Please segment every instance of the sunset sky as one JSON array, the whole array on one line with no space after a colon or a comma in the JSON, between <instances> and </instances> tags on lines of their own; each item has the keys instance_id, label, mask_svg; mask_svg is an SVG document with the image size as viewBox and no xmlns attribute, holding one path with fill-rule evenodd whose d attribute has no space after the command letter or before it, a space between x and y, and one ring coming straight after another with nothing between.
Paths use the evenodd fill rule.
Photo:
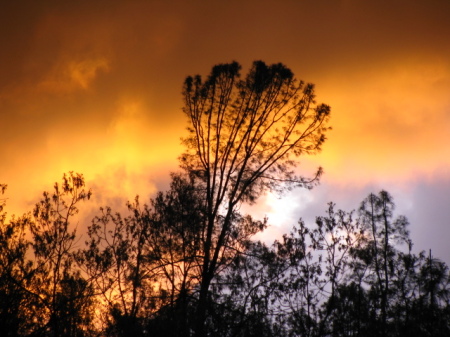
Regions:
<instances>
[{"instance_id":1,"label":"sunset sky","mask_svg":"<svg viewBox=\"0 0 450 337\"><path fill-rule=\"evenodd\" d=\"M182 150L179 138L184 135L187 121L182 112L181 86L186 75L207 75L213 65L235 60L242 63L244 75L252 61L281 62L291 68L298 78L316 84L317 101L329 104L332 109L331 124L333 128L320 155L303 159L299 171L308 176L320 164L325 171L321 184L311 191L295 190L280 200L270 194L250 211L259 216L268 215L271 225L265 236L272 238L288 230L301 216L311 223L315 216L323 214L330 200L346 211L353 209L370 193L385 189L392 194L397 205L397 214L408 216L415 251L432 249L433 255L450 262L450 0L396 0L246 1L242 0L136 1L3 1L0 5L0 183L7 183L7 213L18 215L31 210L43 190L50 190L55 181L60 181L64 172L73 171L83 173L94 195L90 205L96 209L102 205L120 207L138 193L145 201L157 190L168 188L170 172L178 169L177 158Z\"/></svg>"}]
</instances>

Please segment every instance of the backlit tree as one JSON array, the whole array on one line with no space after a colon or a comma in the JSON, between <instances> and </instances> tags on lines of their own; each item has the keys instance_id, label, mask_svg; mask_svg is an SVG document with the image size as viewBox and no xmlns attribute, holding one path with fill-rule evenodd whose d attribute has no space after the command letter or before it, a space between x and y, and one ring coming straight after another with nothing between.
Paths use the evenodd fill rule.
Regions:
<instances>
[{"instance_id":1,"label":"backlit tree","mask_svg":"<svg viewBox=\"0 0 450 337\"><path fill-rule=\"evenodd\" d=\"M203 260L201 266L200 290L197 316L198 318L197 334L202 337L206 308L206 301L211 282L215 275L226 246L235 209L243 202L253 203L265 191L279 191L296 186L312 187L323 171L320 167L310 179L297 175L295 169L300 156L314 154L320 151L325 138L330 111L329 105L315 103L314 86L297 80L291 70L282 64L267 65L261 61L255 61L245 79L240 78L240 66L237 62L215 65L210 74L204 82L200 76L187 77L183 86L184 111L189 119L189 136L183 140L187 150L181 157L181 166L200 181L204 189L206 214L203 226Z\"/></svg>"}]
</instances>

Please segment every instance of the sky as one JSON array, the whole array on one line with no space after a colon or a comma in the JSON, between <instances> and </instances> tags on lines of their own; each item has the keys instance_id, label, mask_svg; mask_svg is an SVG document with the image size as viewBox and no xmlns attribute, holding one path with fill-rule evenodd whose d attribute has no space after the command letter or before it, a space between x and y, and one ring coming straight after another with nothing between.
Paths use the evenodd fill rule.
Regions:
<instances>
[{"instance_id":1,"label":"sky","mask_svg":"<svg viewBox=\"0 0 450 337\"><path fill-rule=\"evenodd\" d=\"M301 158L299 172L307 176L319 165L326 171L319 186L311 190L295 189L280 199L272 194L263 197L256 207L246 209L257 217L268 216L271 226L264 235L271 239L290 229L300 217L313 224L315 216L323 215L330 200L343 210L354 210L367 195L385 189L395 198L396 213L408 217L415 251L432 249L432 255L450 263L450 223L448 215L450 198L450 0L366 0L293 0L163 1L143 0L43 1L1 1L0 9L0 183L7 183L7 213L19 215L32 209L44 190L51 190L54 182L61 180L63 173L71 171L82 173L94 194L87 213L92 214L101 206L122 207L137 194L145 201L157 191L168 188L171 172L178 170L178 157L183 150L179 138L186 134L187 121L182 111L181 85L187 75L207 75L213 65L236 60L243 66L243 75L255 59L268 63L283 62L298 78L316 85L317 102L331 105L331 131L321 153L313 157ZM88 220L82 218L80 227L88 226Z\"/></svg>"}]
</instances>

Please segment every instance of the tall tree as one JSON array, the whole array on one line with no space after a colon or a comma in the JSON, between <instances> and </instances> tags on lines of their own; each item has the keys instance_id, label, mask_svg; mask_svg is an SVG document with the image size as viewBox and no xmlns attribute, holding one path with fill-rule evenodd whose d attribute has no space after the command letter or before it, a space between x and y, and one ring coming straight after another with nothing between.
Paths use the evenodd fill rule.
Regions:
<instances>
[{"instance_id":1,"label":"tall tree","mask_svg":"<svg viewBox=\"0 0 450 337\"><path fill-rule=\"evenodd\" d=\"M376 194L371 193L361 204L359 211L361 225L364 231L364 236L359 246L352 250L354 260L351 263L354 271L353 278L361 287L362 282L369 286L369 290L368 294L373 301L373 316L380 328L376 331L382 336L386 335L390 321L390 310L392 305L394 289L393 284L395 273L395 266L398 262L396 257L400 254L396 246L404 244L411 250L412 243L409 238L409 233L407 229L408 221L404 216L394 217L394 209L395 205L392 196L387 192L383 190Z\"/></svg>"},{"instance_id":2,"label":"tall tree","mask_svg":"<svg viewBox=\"0 0 450 337\"><path fill-rule=\"evenodd\" d=\"M55 183L53 193L43 192L43 199L36 204L30 226L32 237L31 245L33 252L32 260L33 264L33 280L29 289L39 300L41 308L36 314L37 319L43 320L39 331L50 336L82 336L84 331L88 331L90 327L91 303L90 299L91 294L87 282L80 276L79 271L74 268L74 258L76 239L76 230L71 222L73 216L78 213L78 203L90 199L91 191L85 189L84 179L82 175L71 172L68 175L64 174L62 184Z\"/></svg>"},{"instance_id":3,"label":"tall tree","mask_svg":"<svg viewBox=\"0 0 450 337\"><path fill-rule=\"evenodd\" d=\"M203 336L208 292L227 243L227 238L236 208L242 202L255 202L259 195L268 190L282 190L287 187L298 186L311 187L323 171L319 168L313 178L307 179L296 174L294 170L299 156L318 153L325 139L330 110L327 105L321 104L317 105L315 101L314 86L297 80L291 70L282 64L267 65L261 61L255 61L245 79L240 79L240 66L237 62L215 65L205 82L200 76L187 77L183 86L184 110L190 121L189 136L183 140L187 151L181 157L181 164L188 171L197 177L204 187L205 192L206 214L203 226L203 259L201 266L200 290L197 315L198 321L196 332L198 336Z\"/></svg>"}]
</instances>

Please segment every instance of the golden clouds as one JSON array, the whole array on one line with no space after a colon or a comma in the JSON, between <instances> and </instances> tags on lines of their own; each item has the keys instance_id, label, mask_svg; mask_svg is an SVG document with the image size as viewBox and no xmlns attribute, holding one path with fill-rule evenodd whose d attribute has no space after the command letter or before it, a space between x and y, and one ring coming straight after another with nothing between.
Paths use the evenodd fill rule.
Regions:
<instances>
[{"instance_id":1,"label":"golden clouds","mask_svg":"<svg viewBox=\"0 0 450 337\"><path fill-rule=\"evenodd\" d=\"M70 60L61 62L52 68L44 80L38 84L39 90L46 92L54 92L59 93L70 92L76 90L87 90L91 84L96 78L100 72L107 72L109 69L109 63L105 57L99 57L94 59Z\"/></svg>"},{"instance_id":2,"label":"golden clouds","mask_svg":"<svg viewBox=\"0 0 450 337\"><path fill-rule=\"evenodd\" d=\"M25 192L35 199L42 189L48 189L65 171L72 170L84 173L88 183L112 197L125 193L127 198L150 191L169 179L169 172L177 168L177 157L182 150L179 142L186 122L181 111L181 84L186 75L198 73L205 75L214 64L236 60L245 65L256 59L272 62L282 62L293 69L298 77L317 84L317 100L332 105L332 130L320 156L304 159L300 171L307 177L319 164L325 168L324 180L346 184L366 184L376 179L411 180L449 166L450 81L448 1L414 4L404 1L386 5L379 2L343 1L333 3L254 1L217 3L197 1L113 1L95 1L59 2L54 5L30 2L29 6L9 5L16 8L0 13L2 51L0 55L0 113L3 131L0 136L0 182L8 183L11 198L23 198Z\"/></svg>"},{"instance_id":3,"label":"golden clouds","mask_svg":"<svg viewBox=\"0 0 450 337\"><path fill-rule=\"evenodd\" d=\"M328 102L332 107L333 124L334 130L330 134L330 140L325 146L324 152L317 159L325 168L331 180L343 183L355 182L366 183L375 179L389 179L393 181L406 181L418 175L430 175L450 165L450 149L444 145L448 141L450 120L450 64L439 59L431 60L406 59L401 62L377 64L370 69L356 73L347 73L337 72L323 81L320 91L323 97L328 97Z\"/></svg>"},{"instance_id":4,"label":"golden clouds","mask_svg":"<svg viewBox=\"0 0 450 337\"><path fill-rule=\"evenodd\" d=\"M59 180L64 172L72 171L83 173L86 179L87 186L93 189L94 194L93 198L86 207L96 209L101 206L110 205L118 209L124 206L127 200L131 200L138 194L145 200L159 188L165 188L169 179L169 172L177 169L177 156L181 152L178 130L165 129L151 120L152 112L146 104L138 99L129 97L117 100L109 112L110 118L89 126L91 120L81 116L82 120L75 123L76 116L64 118L48 126L30 140L30 144L25 143L15 147L16 153L9 152L7 159L12 166L2 165L1 175L2 181L9 184L8 193L9 200L7 209L10 214L19 214L32 208L42 191L51 189L53 183Z\"/></svg>"},{"instance_id":5,"label":"golden clouds","mask_svg":"<svg viewBox=\"0 0 450 337\"><path fill-rule=\"evenodd\" d=\"M108 70L108 64L106 59L97 59L95 60L86 60L79 62L71 62L69 65L69 71L71 82L78 84L81 88L86 89L91 81L95 78L98 71L103 70Z\"/></svg>"},{"instance_id":6,"label":"golden clouds","mask_svg":"<svg viewBox=\"0 0 450 337\"><path fill-rule=\"evenodd\" d=\"M136 99L127 98L120 101L117 105L117 110L114 118L109 126L107 136L109 139L108 155L105 156L105 161L111 163L128 163L129 165L139 167L156 164L160 164L164 162L176 161L177 154L181 149L178 145L179 141L177 136L176 131L162 128L159 124L154 123L151 117L153 114L149 111L149 107L145 106L143 102Z\"/></svg>"}]
</instances>

